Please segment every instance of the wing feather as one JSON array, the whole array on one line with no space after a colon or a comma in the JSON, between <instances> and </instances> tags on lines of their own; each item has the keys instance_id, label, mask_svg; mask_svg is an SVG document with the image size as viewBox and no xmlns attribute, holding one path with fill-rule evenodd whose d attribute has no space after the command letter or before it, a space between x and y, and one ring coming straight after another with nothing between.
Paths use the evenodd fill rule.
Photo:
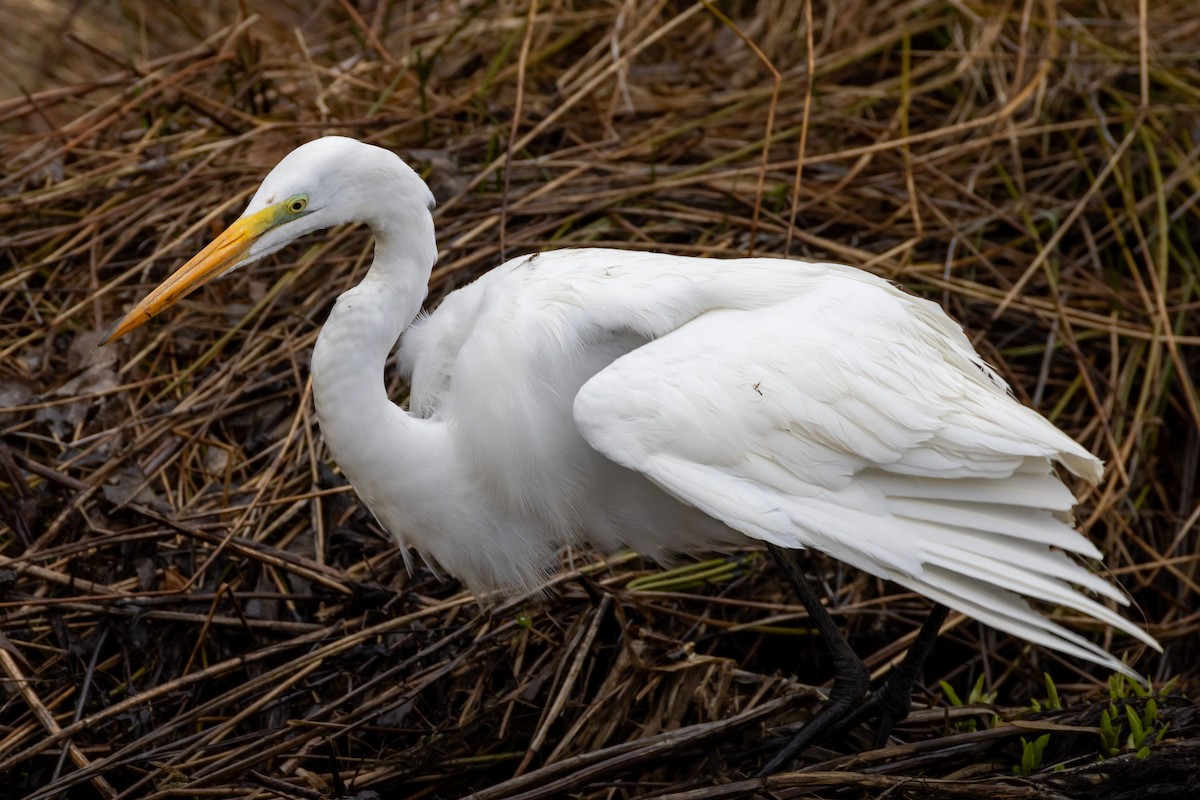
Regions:
<instances>
[{"instance_id":1,"label":"wing feather","mask_svg":"<svg viewBox=\"0 0 1200 800\"><path fill-rule=\"evenodd\" d=\"M574 400L574 417L586 441L619 464L641 472L668 492L747 535L786 547L813 547L878 576L891 579L1005 631L1123 672L1130 669L1100 648L1029 607L1025 597L1082 612L1156 647L1155 641L1130 622L1075 587L1083 587L1110 601L1125 603L1122 592L1064 553L1099 559L1101 553L1069 523L1075 498L1051 469L1054 462L1093 482L1101 475L1101 462L1039 415L1015 401L961 333L937 307L883 284L851 281L831 272L827 281L764 310L714 309L620 358L585 383Z\"/></svg>"},{"instance_id":2,"label":"wing feather","mask_svg":"<svg viewBox=\"0 0 1200 800\"><path fill-rule=\"evenodd\" d=\"M404 334L399 360L412 377L414 412L444 419L477 480L477 495L503 518L528 521L496 535L519 548L533 519L564 543L586 536L606 547L623 540L653 553L720 541L727 530L792 548L812 547L1030 641L1129 673L1129 668L1083 637L1033 609L1025 597L1086 613L1154 646L1138 628L1075 587L1119 604L1121 592L1067 554L1096 558L1100 552L1069 524L1074 497L1052 470L1055 463L1094 483L1101 474L1101 462L1039 415L1019 404L942 310L864 272L839 265L748 259L730 262L589 249L549 253L514 260L487 274ZM674 498L708 516L681 517L637 472ZM520 563L508 570L529 584L538 578L537 566ZM634 506L660 513L638 518Z\"/></svg>"}]
</instances>

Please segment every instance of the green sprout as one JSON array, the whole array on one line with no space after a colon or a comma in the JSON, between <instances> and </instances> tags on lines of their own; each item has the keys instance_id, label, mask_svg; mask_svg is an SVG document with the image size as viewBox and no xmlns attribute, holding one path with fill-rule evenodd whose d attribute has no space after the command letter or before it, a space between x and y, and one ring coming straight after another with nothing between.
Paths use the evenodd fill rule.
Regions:
<instances>
[{"instance_id":1,"label":"green sprout","mask_svg":"<svg viewBox=\"0 0 1200 800\"><path fill-rule=\"evenodd\" d=\"M1169 723L1158 721L1158 699L1164 699L1171 691L1178 679L1172 679L1156 690L1152 684L1145 686L1120 674L1114 674L1108 681L1110 700L1108 707L1100 712L1100 746L1101 758L1109 758L1125 753L1133 753L1139 760L1149 756L1150 745L1162 741L1168 731ZM1138 700L1144 700L1141 711L1137 711Z\"/></svg>"},{"instance_id":2,"label":"green sprout","mask_svg":"<svg viewBox=\"0 0 1200 800\"><path fill-rule=\"evenodd\" d=\"M969 692L965 703L953 688L944 680L938 682L944 695L952 707L959 707L979 705L992 705L998 695L994 692L983 692L983 684L985 676L981 673ZM973 719L967 719L955 723L956 729L965 732L972 732L977 730L977 721ZM991 725L997 718L993 716Z\"/></svg>"},{"instance_id":3,"label":"green sprout","mask_svg":"<svg viewBox=\"0 0 1200 800\"><path fill-rule=\"evenodd\" d=\"M1047 698L1043 703L1034 698L1032 699L1031 704L1033 711L1038 712L1045 710L1050 710L1057 711L1063 709L1062 703L1055 684L1051 676L1047 673L1043 673L1047 692Z\"/></svg>"},{"instance_id":4,"label":"green sprout","mask_svg":"<svg viewBox=\"0 0 1200 800\"><path fill-rule=\"evenodd\" d=\"M1013 766L1012 770L1013 774L1022 777L1029 777L1042 767L1043 753L1050 740L1050 733L1041 735L1030 742L1021 736L1022 752L1020 763Z\"/></svg>"}]
</instances>

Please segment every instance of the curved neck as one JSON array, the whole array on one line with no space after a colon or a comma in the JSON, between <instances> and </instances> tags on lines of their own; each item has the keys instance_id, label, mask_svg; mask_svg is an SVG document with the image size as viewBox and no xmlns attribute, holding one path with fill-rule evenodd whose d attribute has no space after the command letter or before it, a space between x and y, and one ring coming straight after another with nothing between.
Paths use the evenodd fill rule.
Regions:
<instances>
[{"instance_id":1,"label":"curved neck","mask_svg":"<svg viewBox=\"0 0 1200 800\"><path fill-rule=\"evenodd\" d=\"M422 247L419 236L416 241L388 227L371 224L376 241L374 262L361 282L338 297L314 347L312 367L317 402L332 412L334 403L342 403L354 391L357 399L366 396L385 399L384 370L387 358L400 336L420 311L436 256L431 219L427 215L429 247Z\"/></svg>"},{"instance_id":2,"label":"curved neck","mask_svg":"<svg viewBox=\"0 0 1200 800\"><path fill-rule=\"evenodd\" d=\"M378 324L378 336L386 340L384 358L389 353L402 333L416 317L428 292L428 284L437 255L436 240L431 213L422 206L402 213L392 209L380 209L378 215L364 220L375 237L375 252L372 266L359 284L339 297L360 296L367 305L378 299L382 306L369 308L372 313L361 312L344 315L355 318L361 325L363 316ZM336 306L325 327L333 323ZM347 320L339 320L339 324L355 324Z\"/></svg>"},{"instance_id":3,"label":"curved neck","mask_svg":"<svg viewBox=\"0 0 1200 800\"><path fill-rule=\"evenodd\" d=\"M311 362L314 396L321 430L335 461L373 511L379 516L379 498L397 490L399 475L431 472L430 455L443 450L430 440L438 435L433 423L411 416L388 398L384 378L387 359L401 334L419 312L437 253L431 216L422 208L424 226L413 225L417 220L400 218L401 226L391 226L368 220L376 237L375 261L361 283L339 296L317 340Z\"/></svg>"}]
</instances>

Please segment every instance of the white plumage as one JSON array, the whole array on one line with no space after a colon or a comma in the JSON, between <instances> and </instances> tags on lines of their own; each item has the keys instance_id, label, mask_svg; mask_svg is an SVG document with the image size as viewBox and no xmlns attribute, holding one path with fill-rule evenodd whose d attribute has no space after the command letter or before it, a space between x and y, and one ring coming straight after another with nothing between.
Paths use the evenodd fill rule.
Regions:
<instances>
[{"instance_id":1,"label":"white plumage","mask_svg":"<svg viewBox=\"0 0 1200 800\"><path fill-rule=\"evenodd\" d=\"M418 316L436 254L429 189L394 153L334 136L297 148L268 175L240 221L127 316L109 338L120 336L210 277L254 260L312 230L351 221L367 222L377 237L376 260L363 282L339 297L314 349L312 368L318 417L334 459L386 530L478 591L537 586L563 545L589 543L609 552L627 545L658 559L752 538L789 548L814 548L1024 639L1128 673L1129 668L1103 649L1031 608L1025 597L1082 612L1156 647L1152 637L1077 587L1124 605L1124 594L1078 561L1101 555L1071 524L1074 497L1053 471L1055 463L1095 484L1102 463L1040 415L1018 403L941 308L849 266L771 259L717 260L600 249L556 251L513 259L448 297L431 316ZM384 391L384 365L399 338L399 364L412 382L410 409L395 406Z\"/></svg>"}]
</instances>

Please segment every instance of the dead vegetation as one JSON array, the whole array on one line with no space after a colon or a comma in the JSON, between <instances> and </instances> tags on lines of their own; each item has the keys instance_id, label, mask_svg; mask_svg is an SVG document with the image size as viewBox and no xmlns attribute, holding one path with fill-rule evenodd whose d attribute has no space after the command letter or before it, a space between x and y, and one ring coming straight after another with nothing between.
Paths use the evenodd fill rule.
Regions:
<instances>
[{"instance_id":1,"label":"dead vegetation","mask_svg":"<svg viewBox=\"0 0 1200 800\"><path fill-rule=\"evenodd\" d=\"M240 3L59 5L22 0L0 10L14 55L0 103L0 681L0 794L29 797L423 797L1070 797L1195 796L1200 765L1197 682L1200 376L1200 23L1190 2L1069 3L918 0L692 4L665 0L355 3ZM297 143L329 131L365 138L404 153L435 188L441 251L430 302L511 254L588 243L709 255L782 254L855 262L942 302L1024 399L1108 461L1105 483L1082 499L1080 519L1166 652L1161 657L1082 625L1156 681L1181 680L1151 704L1091 669L953 617L925 673L916 711L886 749L867 752L860 736L808 754L798 771L764 781L748 778L813 706L830 668L774 570L754 551L727 553L698 575L669 575L633 557L570 553L543 599L500 599L487 609L426 568L409 575L324 453L309 401L308 353L333 297L361 276L371 251L364 229L333 231L207 288L115 348L95 349L101 330L235 216L269 166ZM814 560L833 610L881 676L915 633L925 601L826 560ZM1129 707L1152 731L1146 754L1130 746ZM1118 744L1106 752L1100 734L1110 702ZM1043 672L1052 674L1061 703L1051 703ZM1035 763L1029 743L1050 734Z\"/></svg>"}]
</instances>

